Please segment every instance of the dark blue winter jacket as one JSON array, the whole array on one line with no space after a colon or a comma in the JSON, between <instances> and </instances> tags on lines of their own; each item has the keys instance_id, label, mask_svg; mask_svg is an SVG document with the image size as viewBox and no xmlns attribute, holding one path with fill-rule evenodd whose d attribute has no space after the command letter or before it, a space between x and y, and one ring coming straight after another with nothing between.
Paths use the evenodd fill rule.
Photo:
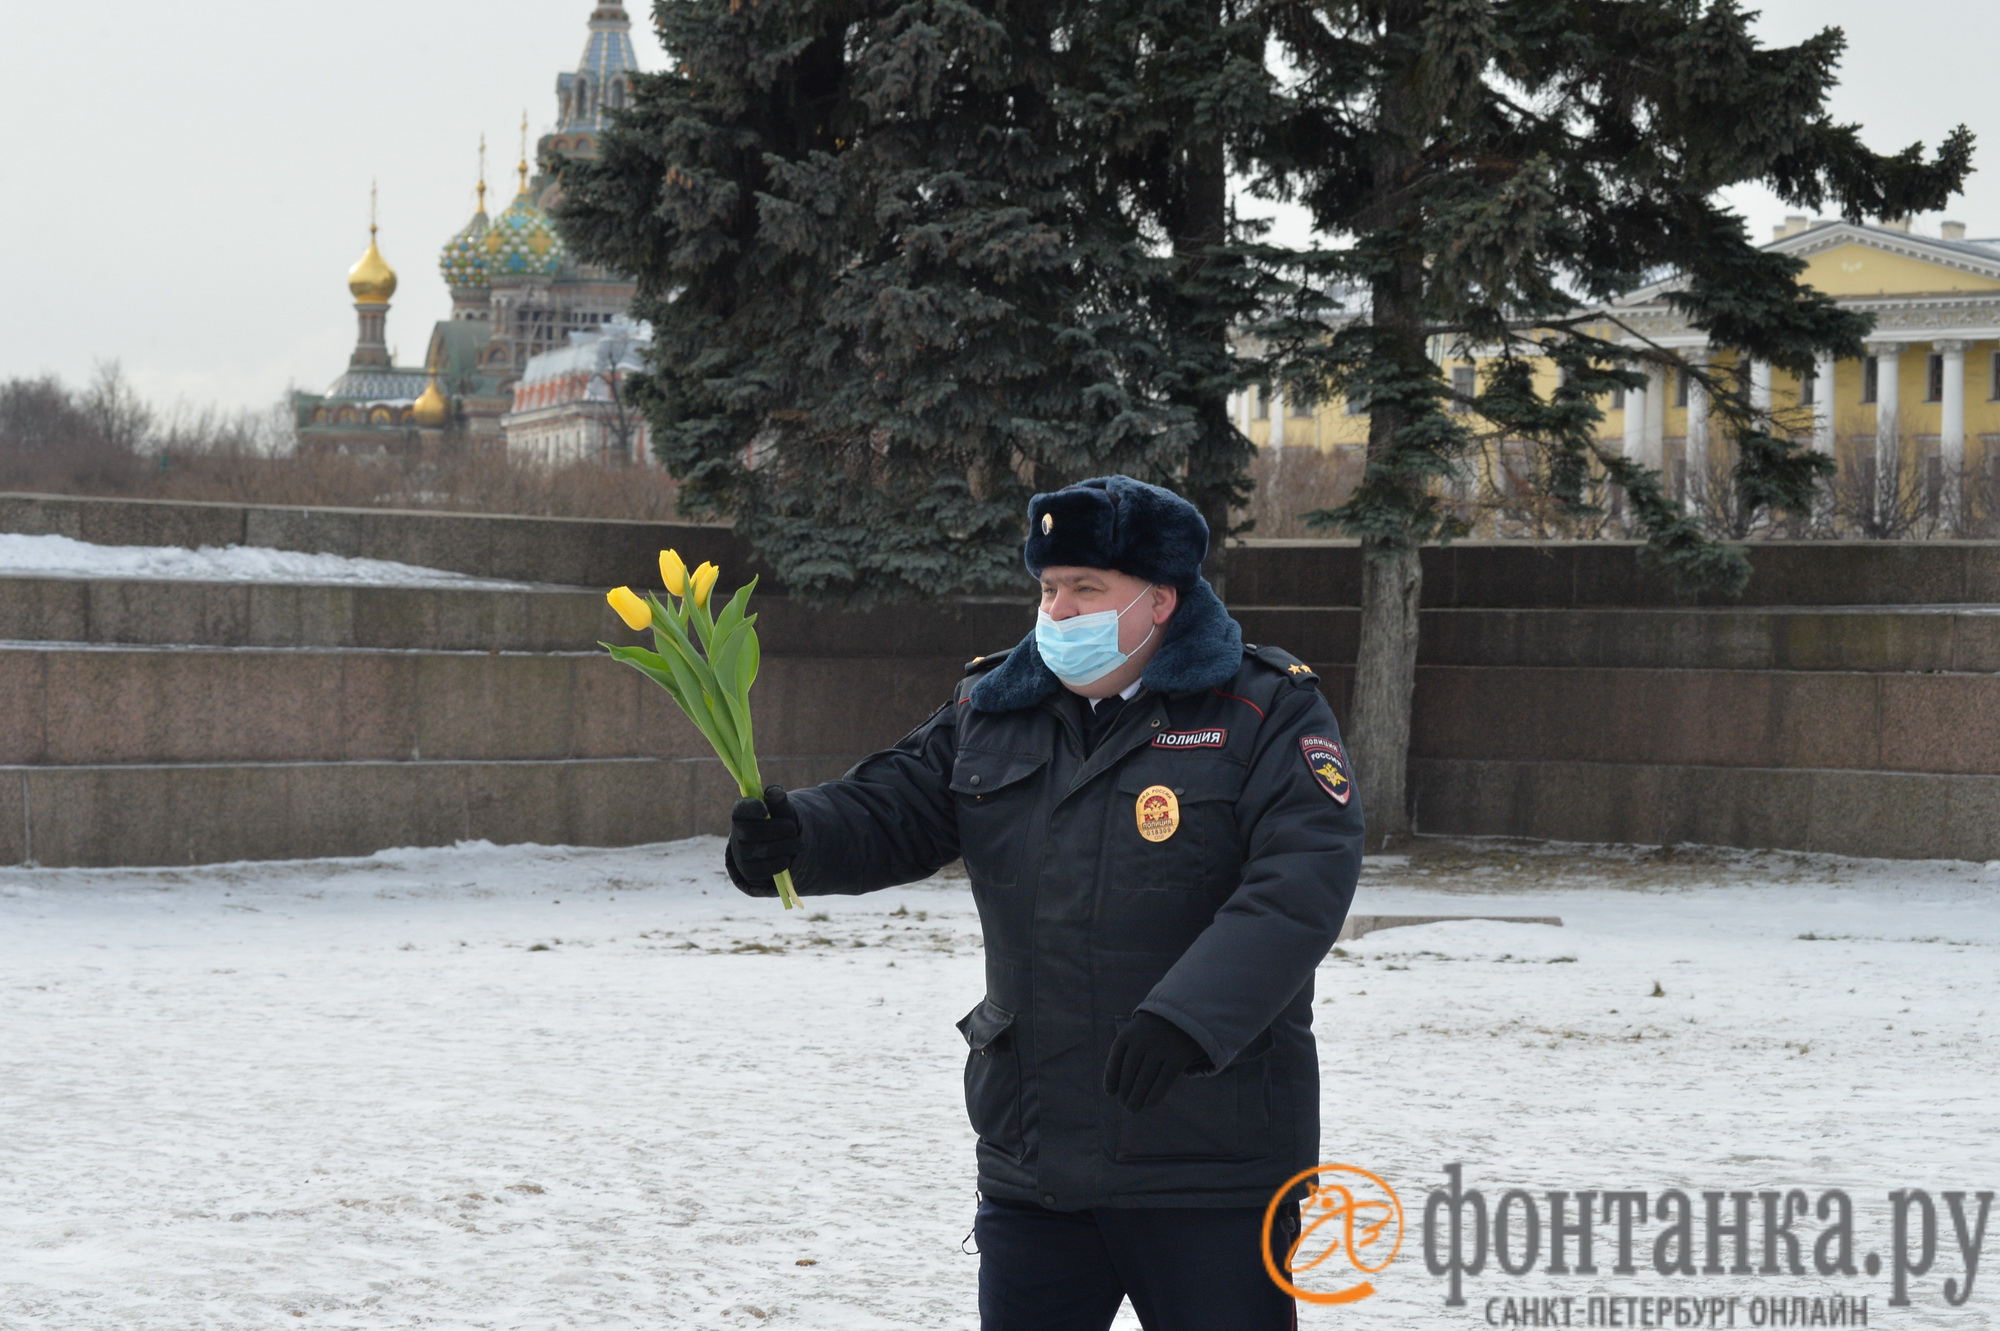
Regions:
<instances>
[{"instance_id":1,"label":"dark blue winter jacket","mask_svg":"<svg viewBox=\"0 0 2000 1331\"><path fill-rule=\"evenodd\" d=\"M1305 665L1279 650L1245 648L1237 625L1204 581L1185 593L1140 688L1087 757L1075 706L1027 640L1010 652L974 663L951 702L897 745L863 760L841 779L792 793L804 841L793 877L801 894L859 893L922 879L962 856L984 927L987 994L959 1024L969 1046L964 1083L985 1194L1057 1207L1263 1205L1286 1179L1318 1162L1319 1077L1312 1028L1313 974L1339 933L1357 880L1363 836L1362 809L1331 710ZM1103 1070L1115 1032L1136 1011L1156 1012L1194 1037L1207 1056L1156 1108L1131 1114L1102 1089Z\"/></svg>"}]
</instances>

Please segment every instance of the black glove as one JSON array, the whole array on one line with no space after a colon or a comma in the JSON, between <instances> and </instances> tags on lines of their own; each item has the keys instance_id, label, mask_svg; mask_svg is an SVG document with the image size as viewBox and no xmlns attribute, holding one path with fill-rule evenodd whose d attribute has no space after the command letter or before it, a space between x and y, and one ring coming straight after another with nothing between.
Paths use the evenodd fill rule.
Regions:
<instances>
[{"instance_id":1,"label":"black glove","mask_svg":"<svg viewBox=\"0 0 2000 1331\"><path fill-rule=\"evenodd\" d=\"M1206 1056L1198 1042L1171 1022L1151 1012L1142 1011L1134 1015L1114 1039L1105 1068L1104 1090L1119 1100L1127 1111L1138 1112L1160 1103L1182 1075Z\"/></svg>"},{"instance_id":2,"label":"black glove","mask_svg":"<svg viewBox=\"0 0 2000 1331\"><path fill-rule=\"evenodd\" d=\"M763 800L747 798L739 800L732 810L732 827L726 853L726 863L735 886L750 896L777 897L776 874L789 869L802 847L801 831L783 786L766 786Z\"/></svg>"}]
</instances>

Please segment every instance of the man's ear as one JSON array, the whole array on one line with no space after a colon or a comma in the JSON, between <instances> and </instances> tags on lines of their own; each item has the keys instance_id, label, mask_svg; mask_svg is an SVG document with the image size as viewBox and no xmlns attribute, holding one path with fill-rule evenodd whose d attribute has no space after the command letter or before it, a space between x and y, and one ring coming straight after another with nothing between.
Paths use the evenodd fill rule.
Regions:
<instances>
[{"instance_id":1,"label":"man's ear","mask_svg":"<svg viewBox=\"0 0 2000 1331\"><path fill-rule=\"evenodd\" d=\"M1157 626L1166 624L1178 607L1179 590L1171 586L1155 585L1152 590L1153 598L1153 623Z\"/></svg>"}]
</instances>

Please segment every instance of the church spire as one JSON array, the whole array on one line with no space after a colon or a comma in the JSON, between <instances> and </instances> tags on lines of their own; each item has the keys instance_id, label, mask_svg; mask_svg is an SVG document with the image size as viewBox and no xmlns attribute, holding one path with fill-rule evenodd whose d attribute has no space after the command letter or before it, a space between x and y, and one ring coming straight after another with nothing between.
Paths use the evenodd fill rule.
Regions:
<instances>
[{"instance_id":1,"label":"church spire","mask_svg":"<svg viewBox=\"0 0 2000 1331\"><path fill-rule=\"evenodd\" d=\"M609 113L631 104L633 76L639 71L631 35L631 19L622 3L597 3L592 12L585 51L576 70L558 77L559 116L556 134L572 139L563 149L571 155L589 156L595 152L595 136L609 126Z\"/></svg>"},{"instance_id":2,"label":"church spire","mask_svg":"<svg viewBox=\"0 0 2000 1331\"><path fill-rule=\"evenodd\" d=\"M390 359L386 343L386 314L398 284L397 275L383 257L377 243L377 189L371 181L369 245L363 256L348 272L348 286L354 298L359 322L357 344L350 363L355 366L389 366Z\"/></svg>"},{"instance_id":3,"label":"church spire","mask_svg":"<svg viewBox=\"0 0 2000 1331\"><path fill-rule=\"evenodd\" d=\"M518 167L519 177L519 193L526 194L528 189L529 177L528 149L529 121L528 113L524 110L521 125L521 153Z\"/></svg>"}]
</instances>

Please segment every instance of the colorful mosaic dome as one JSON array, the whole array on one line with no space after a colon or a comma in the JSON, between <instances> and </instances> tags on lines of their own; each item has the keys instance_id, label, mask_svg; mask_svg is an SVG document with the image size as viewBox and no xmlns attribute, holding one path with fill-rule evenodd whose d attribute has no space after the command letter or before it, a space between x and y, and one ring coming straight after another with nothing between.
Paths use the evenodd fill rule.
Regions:
<instances>
[{"instance_id":1,"label":"colorful mosaic dome","mask_svg":"<svg viewBox=\"0 0 2000 1331\"><path fill-rule=\"evenodd\" d=\"M491 285L487 267L486 241L491 226L483 205L465 228L451 238L443 248L439 261L440 271L449 288L456 289L479 289Z\"/></svg>"},{"instance_id":2,"label":"colorful mosaic dome","mask_svg":"<svg viewBox=\"0 0 2000 1331\"><path fill-rule=\"evenodd\" d=\"M547 276L557 272L565 256L564 248L555 228L524 187L510 206L490 225L483 238L487 279L509 276Z\"/></svg>"}]
</instances>

